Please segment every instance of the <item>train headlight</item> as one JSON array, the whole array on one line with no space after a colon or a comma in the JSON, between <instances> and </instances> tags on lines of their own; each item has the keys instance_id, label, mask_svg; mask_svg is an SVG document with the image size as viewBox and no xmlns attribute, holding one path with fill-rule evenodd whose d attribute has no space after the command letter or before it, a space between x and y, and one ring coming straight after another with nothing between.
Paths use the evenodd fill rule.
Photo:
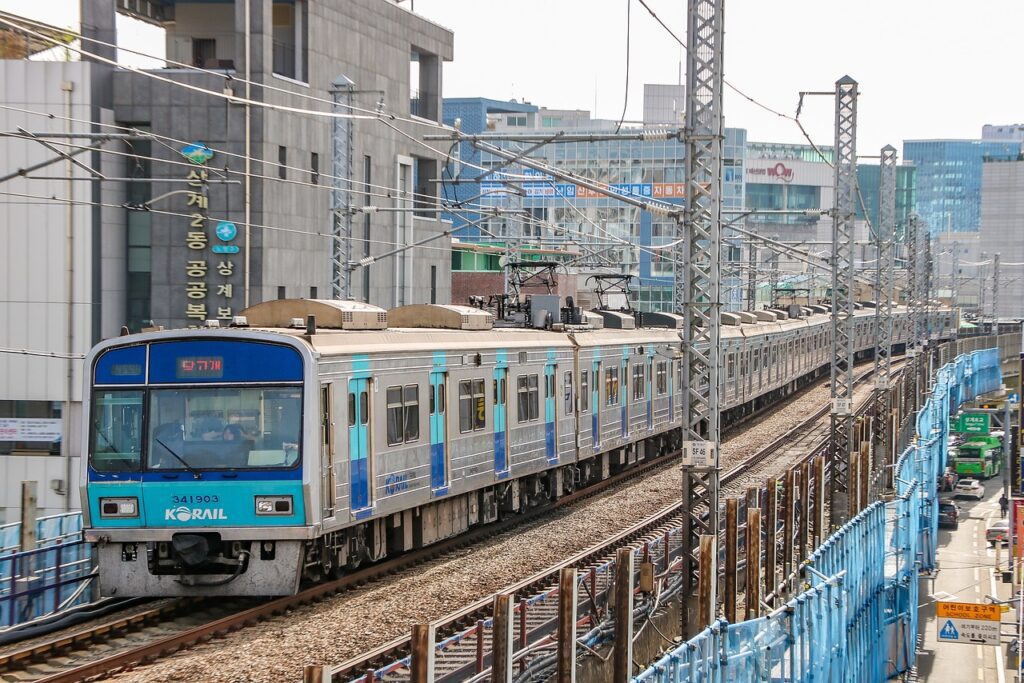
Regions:
<instances>
[{"instance_id":1,"label":"train headlight","mask_svg":"<svg viewBox=\"0 0 1024 683\"><path fill-rule=\"evenodd\" d=\"M255 510L257 515L288 515L292 514L293 508L292 496L257 496L255 499Z\"/></svg>"},{"instance_id":2,"label":"train headlight","mask_svg":"<svg viewBox=\"0 0 1024 683\"><path fill-rule=\"evenodd\" d=\"M100 512L100 516L104 518L127 518L138 517L138 500L134 497L128 498L100 498L99 502Z\"/></svg>"}]
</instances>

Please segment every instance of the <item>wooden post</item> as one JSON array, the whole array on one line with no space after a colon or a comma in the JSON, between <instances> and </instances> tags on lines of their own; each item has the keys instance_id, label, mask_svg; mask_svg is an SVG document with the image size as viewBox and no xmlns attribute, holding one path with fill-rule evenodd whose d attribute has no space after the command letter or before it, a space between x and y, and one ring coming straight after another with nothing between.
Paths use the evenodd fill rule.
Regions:
<instances>
[{"instance_id":1,"label":"wooden post","mask_svg":"<svg viewBox=\"0 0 1024 683\"><path fill-rule=\"evenodd\" d=\"M324 665L312 664L304 665L303 674L303 683L324 683L325 679Z\"/></svg>"},{"instance_id":2,"label":"wooden post","mask_svg":"<svg viewBox=\"0 0 1024 683\"><path fill-rule=\"evenodd\" d=\"M859 511L864 509L872 502L870 498L871 469L871 463L870 440L865 440L862 446L862 450L860 460L860 467L861 471L859 480L860 482Z\"/></svg>"},{"instance_id":3,"label":"wooden post","mask_svg":"<svg viewBox=\"0 0 1024 683\"><path fill-rule=\"evenodd\" d=\"M738 514L739 500L735 498L730 498L726 500L725 571L724 608L725 616L729 623L736 623L737 592L738 552Z\"/></svg>"},{"instance_id":4,"label":"wooden post","mask_svg":"<svg viewBox=\"0 0 1024 683\"><path fill-rule=\"evenodd\" d=\"M492 632L492 683L512 683L513 635L513 610L512 593L503 593L495 596L494 600Z\"/></svg>"},{"instance_id":5,"label":"wooden post","mask_svg":"<svg viewBox=\"0 0 1024 683\"><path fill-rule=\"evenodd\" d=\"M766 595L774 592L777 584L776 580L777 570L776 564L777 560L777 482L776 478L770 478L767 482L766 500L764 509L765 539L764 557L765 557L764 588Z\"/></svg>"},{"instance_id":6,"label":"wooden post","mask_svg":"<svg viewBox=\"0 0 1024 683\"><path fill-rule=\"evenodd\" d=\"M620 548L617 552L615 570L615 604L613 668L613 683L629 683L632 677L633 605L633 572L634 556L631 548Z\"/></svg>"},{"instance_id":7,"label":"wooden post","mask_svg":"<svg viewBox=\"0 0 1024 683\"><path fill-rule=\"evenodd\" d=\"M848 505L847 516L847 520L852 519L857 513L857 505L860 487L858 482L860 472L859 461L860 456L859 451L855 450L849 453L849 463L847 471L847 499Z\"/></svg>"},{"instance_id":8,"label":"wooden post","mask_svg":"<svg viewBox=\"0 0 1024 683\"><path fill-rule=\"evenodd\" d=\"M428 624L413 624L411 639L412 652L410 670L410 683L432 683L434 679L433 663L434 657L434 628Z\"/></svg>"},{"instance_id":9,"label":"wooden post","mask_svg":"<svg viewBox=\"0 0 1024 683\"><path fill-rule=\"evenodd\" d=\"M825 520L825 485L824 464L825 460L824 456L820 455L814 459L814 495L815 505L814 530L814 540L813 545L815 550L819 547L825 538L824 531L826 527Z\"/></svg>"},{"instance_id":10,"label":"wooden post","mask_svg":"<svg viewBox=\"0 0 1024 683\"><path fill-rule=\"evenodd\" d=\"M793 569L793 556L796 478L796 468L792 468L785 473L785 485L783 507L783 562L782 573L783 577L788 577Z\"/></svg>"},{"instance_id":11,"label":"wooden post","mask_svg":"<svg viewBox=\"0 0 1024 683\"><path fill-rule=\"evenodd\" d=\"M574 683L576 679L575 672L576 626L577 593L576 570L572 567L561 568L559 587L559 603L557 640L557 672L556 679L557 683Z\"/></svg>"},{"instance_id":12,"label":"wooden post","mask_svg":"<svg viewBox=\"0 0 1024 683\"><path fill-rule=\"evenodd\" d=\"M804 461L800 467L799 499L800 503L800 512L798 532L798 543L797 562L801 561L808 555L807 548L809 533L809 517L811 513L811 508L809 498L810 461Z\"/></svg>"},{"instance_id":13,"label":"wooden post","mask_svg":"<svg viewBox=\"0 0 1024 683\"><path fill-rule=\"evenodd\" d=\"M484 646L485 624L484 620L478 618L476 625L476 662L475 673L479 674L483 671L484 667L485 648ZM366 683L372 683L369 679Z\"/></svg>"},{"instance_id":14,"label":"wooden post","mask_svg":"<svg viewBox=\"0 0 1024 683\"><path fill-rule=\"evenodd\" d=\"M699 541L700 545L698 587L698 630L702 630L712 624L716 617L716 604L718 565L717 535L701 535Z\"/></svg>"},{"instance_id":15,"label":"wooden post","mask_svg":"<svg viewBox=\"0 0 1024 683\"><path fill-rule=\"evenodd\" d=\"M36 521L38 516L37 509L37 481L21 481L21 529L19 547L20 551L36 550L37 546Z\"/></svg>"},{"instance_id":16,"label":"wooden post","mask_svg":"<svg viewBox=\"0 0 1024 683\"><path fill-rule=\"evenodd\" d=\"M761 524L761 510L755 507L747 509L746 562L745 609L745 618L749 620L759 617L760 612L760 581L761 559L761 536L759 532Z\"/></svg>"}]
</instances>

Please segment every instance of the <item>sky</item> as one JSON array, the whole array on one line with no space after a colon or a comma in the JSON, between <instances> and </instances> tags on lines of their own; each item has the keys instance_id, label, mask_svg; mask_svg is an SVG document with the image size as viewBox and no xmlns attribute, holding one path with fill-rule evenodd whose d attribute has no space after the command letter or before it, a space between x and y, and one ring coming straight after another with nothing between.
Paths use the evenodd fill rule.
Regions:
<instances>
[{"instance_id":1,"label":"sky","mask_svg":"<svg viewBox=\"0 0 1024 683\"><path fill-rule=\"evenodd\" d=\"M983 0L974 3L926 0L725 0L725 79L772 109L794 115L800 91L833 91L836 79L848 74L859 82L858 151L861 156L875 156L883 145L910 139L979 137L983 123L1024 123L1024 89L1020 84L1020 27L1024 25L1024 3L1019 0ZM626 120L641 118L643 83L678 83L683 51L637 0L403 0L405 6L455 32L455 59L444 67L444 96L484 96L496 99L523 99L546 107L589 109L598 117L616 119L622 114L625 93L627 13L629 7L630 59ZM764 110L727 89L723 106L726 126L747 128L749 140L778 142L804 142L796 124ZM62 26L77 26L79 0L0 0L0 9ZM834 103L829 96L808 98L801 119L815 143L832 144ZM159 50L159 34L152 28L119 16L119 39L123 44L144 51ZM686 33L684 0L645 0L683 41Z\"/></svg>"}]
</instances>

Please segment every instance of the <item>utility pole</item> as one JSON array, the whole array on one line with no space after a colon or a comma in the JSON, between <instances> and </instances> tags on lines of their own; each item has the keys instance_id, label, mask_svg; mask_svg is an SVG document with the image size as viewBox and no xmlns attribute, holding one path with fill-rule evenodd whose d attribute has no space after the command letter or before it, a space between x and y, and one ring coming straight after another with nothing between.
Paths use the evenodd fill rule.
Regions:
<instances>
[{"instance_id":1,"label":"utility pole","mask_svg":"<svg viewBox=\"0 0 1024 683\"><path fill-rule=\"evenodd\" d=\"M951 303L955 313L959 307L959 286L960 282L959 275L959 242L954 240L952 247L951 298ZM955 340L958 330L954 326L953 334Z\"/></svg>"},{"instance_id":2,"label":"utility pole","mask_svg":"<svg viewBox=\"0 0 1024 683\"><path fill-rule=\"evenodd\" d=\"M331 233L332 237L331 262L331 297L336 300L351 299L352 208L351 195L353 160L353 137L354 119L341 115L333 117L332 128ZM341 74L331 82L332 110L334 114L348 114L351 110L354 82Z\"/></svg>"},{"instance_id":3,"label":"utility pole","mask_svg":"<svg viewBox=\"0 0 1024 683\"><path fill-rule=\"evenodd\" d=\"M986 313L986 292L987 270L986 264L987 256L987 252L981 252L979 264L977 268L978 292L978 318L979 324L983 326Z\"/></svg>"},{"instance_id":4,"label":"utility pole","mask_svg":"<svg viewBox=\"0 0 1024 683\"><path fill-rule=\"evenodd\" d=\"M747 298L746 311L754 311L756 308L756 298L757 266L758 250L756 245L752 240L748 240L748 267L747 290Z\"/></svg>"},{"instance_id":5,"label":"utility pole","mask_svg":"<svg viewBox=\"0 0 1024 683\"><path fill-rule=\"evenodd\" d=\"M874 359L875 389L875 414L873 422L874 468L872 479L877 491L882 487L881 474L889 464L889 456L892 451L890 427L891 399L891 353L893 330L892 304L893 294L894 257L896 233L895 201L896 197L896 169L897 151L893 146L887 145L881 150L878 224L875 230L876 254L875 293L876 302L875 315L875 327L876 339ZM883 484L888 488L888 481Z\"/></svg>"},{"instance_id":6,"label":"utility pole","mask_svg":"<svg viewBox=\"0 0 1024 683\"><path fill-rule=\"evenodd\" d=\"M855 215L856 175L856 127L858 83L847 75L835 83L835 132L834 191L832 245L832 337L831 392L830 507L833 526L846 519L850 458L853 447L853 366L854 356L853 323L854 301L853 234Z\"/></svg>"},{"instance_id":7,"label":"utility pole","mask_svg":"<svg viewBox=\"0 0 1024 683\"><path fill-rule=\"evenodd\" d=\"M993 255L992 294L992 319L995 324L994 334L998 332L999 306L999 290L1000 268L1000 256L998 252Z\"/></svg>"},{"instance_id":8,"label":"utility pole","mask_svg":"<svg viewBox=\"0 0 1024 683\"><path fill-rule=\"evenodd\" d=\"M717 602L714 588L716 576L698 576L698 555L701 542L719 533L719 453L720 431L719 399L720 327L720 268L722 192L723 121L722 112L724 15L724 0L687 0L687 99L685 128L686 158L686 208L675 233L679 245L672 251L675 263L674 306L684 315L683 354L683 455L682 502L686 515L683 522L682 543L684 607L697 589L704 598L692 619L690 609L681 609L682 631L688 638L712 623Z\"/></svg>"}]
</instances>

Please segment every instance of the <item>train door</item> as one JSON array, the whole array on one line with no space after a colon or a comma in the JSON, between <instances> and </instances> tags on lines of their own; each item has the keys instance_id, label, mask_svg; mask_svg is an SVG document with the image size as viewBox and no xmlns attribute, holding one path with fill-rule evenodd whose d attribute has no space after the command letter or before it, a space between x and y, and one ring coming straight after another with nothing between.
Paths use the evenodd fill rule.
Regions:
<instances>
[{"instance_id":1,"label":"train door","mask_svg":"<svg viewBox=\"0 0 1024 683\"><path fill-rule=\"evenodd\" d=\"M504 367L498 367L493 371L494 413L494 471L497 479L506 478L509 474L507 426L507 380L508 370Z\"/></svg>"},{"instance_id":2,"label":"train door","mask_svg":"<svg viewBox=\"0 0 1024 683\"><path fill-rule=\"evenodd\" d=\"M348 416L351 501L350 506L353 513L357 518L368 515L372 502L371 498L372 492L372 441L369 434L370 410L369 392L370 388L370 380L363 378L349 380Z\"/></svg>"},{"instance_id":3,"label":"train door","mask_svg":"<svg viewBox=\"0 0 1024 683\"><path fill-rule=\"evenodd\" d=\"M595 452L598 450L601 442L601 421L600 417L603 406L600 399L600 388L604 380L601 373L601 362L594 359L592 367L593 372L592 374L591 405L592 411L592 436Z\"/></svg>"},{"instance_id":4,"label":"train door","mask_svg":"<svg viewBox=\"0 0 1024 683\"><path fill-rule=\"evenodd\" d=\"M431 456L430 467L432 492L436 494L446 493L448 484L447 424L446 417L447 385L447 373L437 371L429 373L430 392L429 419L431 446Z\"/></svg>"},{"instance_id":5,"label":"train door","mask_svg":"<svg viewBox=\"0 0 1024 683\"><path fill-rule=\"evenodd\" d=\"M334 429L332 384L326 383L321 385L320 406L320 425L321 437L320 441L322 478L321 485L321 494L323 506L322 514L325 521L335 516L335 467L334 463L335 447L335 434Z\"/></svg>"},{"instance_id":6,"label":"train door","mask_svg":"<svg viewBox=\"0 0 1024 683\"><path fill-rule=\"evenodd\" d=\"M556 391L555 387L556 365L552 362L548 362L544 368L545 386L545 454L550 464L557 461L558 457L556 446Z\"/></svg>"}]
</instances>

